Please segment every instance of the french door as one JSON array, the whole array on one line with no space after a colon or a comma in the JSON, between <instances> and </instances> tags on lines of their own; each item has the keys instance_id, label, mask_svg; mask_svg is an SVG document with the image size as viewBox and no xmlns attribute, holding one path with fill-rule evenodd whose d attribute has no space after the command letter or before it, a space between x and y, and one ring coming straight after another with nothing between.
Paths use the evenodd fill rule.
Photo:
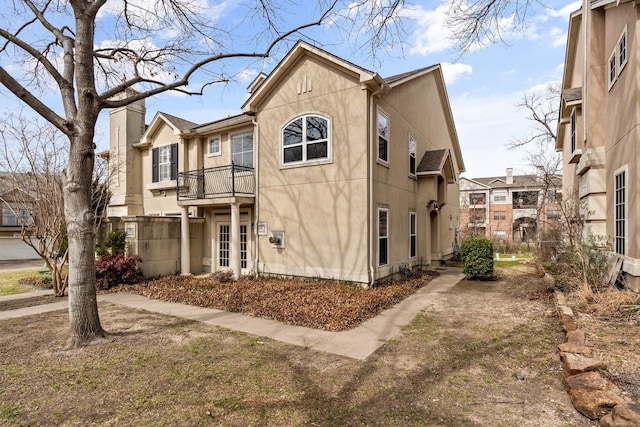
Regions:
<instances>
[{"instance_id":1,"label":"french door","mask_svg":"<svg viewBox=\"0 0 640 427\"><path fill-rule=\"evenodd\" d=\"M220 223L218 226L218 269L225 269L230 267L230 261L231 227L230 223ZM240 246L241 268L245 270L248 266L248 236L247 231L248 227L247 224L240 224Z\"/></svg>"}]
</instances>

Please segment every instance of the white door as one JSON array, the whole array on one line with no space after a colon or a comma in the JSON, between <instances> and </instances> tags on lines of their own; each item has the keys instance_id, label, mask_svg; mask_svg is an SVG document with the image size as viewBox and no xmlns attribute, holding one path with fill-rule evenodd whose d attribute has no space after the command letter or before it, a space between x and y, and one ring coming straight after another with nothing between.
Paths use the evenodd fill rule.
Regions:
<instances>
[{"instance_id":1,"label":"white door","mask_svg":"<svg viewBox=\"0 0 640 427\"><path fill-rule=\"evenodd\" d=\"M218 223L217 244L217 265L219 270L224 270L230 268L230 237L231 227L230 223ZM240 225L240 245L241 267L243 270L248 268L248 224L245 223Z\"/></svg>"}]
</instances>

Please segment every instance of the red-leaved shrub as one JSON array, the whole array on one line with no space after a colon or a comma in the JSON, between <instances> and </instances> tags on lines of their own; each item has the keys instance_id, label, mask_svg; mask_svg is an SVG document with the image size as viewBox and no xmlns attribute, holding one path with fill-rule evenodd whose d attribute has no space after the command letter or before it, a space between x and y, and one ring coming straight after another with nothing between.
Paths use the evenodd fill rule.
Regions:
<instances>
[{"instance_id":1,"label":"red-leaved shrub","mask_svg":"<svg viewBox=\"0 0 640 427\"><path fill-rule=\"evenodd\" d=\"M143 279L143 273L139 266L143 259L138 255L104 255L99 258L96 263L96 282L98 289L105 290L121 284L131 284L139 282Z\"/></svg>"}]
</instances>

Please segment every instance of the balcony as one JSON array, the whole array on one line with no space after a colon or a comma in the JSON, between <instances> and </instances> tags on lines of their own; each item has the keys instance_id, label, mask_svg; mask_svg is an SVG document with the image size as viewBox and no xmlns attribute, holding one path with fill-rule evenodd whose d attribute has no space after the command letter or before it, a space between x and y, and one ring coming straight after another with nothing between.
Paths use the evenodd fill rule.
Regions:
<instances>
[{"instance_id":1,"label":"balcony","mask_svg":"<svg viewBox=\"0 0 640 427\"><path fill-rule=\"evenodd\" d=\"M255 197L255 173L253 168L244 166L236 165L233 164L220 167L206 168L178 173L177 182L177 195L178 201L198 200L240 197Z\"/></svg>"}]
</instances>

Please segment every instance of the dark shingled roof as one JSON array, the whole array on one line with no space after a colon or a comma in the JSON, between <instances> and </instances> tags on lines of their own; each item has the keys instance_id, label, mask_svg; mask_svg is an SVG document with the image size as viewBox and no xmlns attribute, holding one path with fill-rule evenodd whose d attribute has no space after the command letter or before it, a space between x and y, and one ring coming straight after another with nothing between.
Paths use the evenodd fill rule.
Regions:
<instances>
[{"instance_id":1,"label":"dark shingled roof","mask_svg":"<svg viewBox=\"0 0 640 427\"><path fill-rule=\"evenodd\" d=\"M198 126L198 124L178 117L162 112L158 112L165 118L170 121L170 123L180 130L181 132L188 131L192 128Z\"/></svg>"},{"instance_id":2,"label":"dark shingled roof","mask_svg":"<svg viewBox=\"0 0 640 427\"><path fill-rule=\"evenodd\" d=\"M412 75L421 73L422 72L429 69L434 68L433 64L432 66L425 67L418 69L406 72L388 77L384 78L385 82L390 85L392 85L396 82L412 76Z\"/></svg>"},{"instance_id":3,"label":"dark shingled roof","mask_svg":"<svg viewBox=\"0 0 640 427\"><path fill-rule=\"evenodd\" d=\"M582 87L577 87L579 88L571 88L563 90L562 95L563 99L565 103L569 103L575 101L581 100L582 98Z\"/></svg>"},{"instance_id":4,"label":"dark shingled roof","mask_svg":"<svg viewBox=\"0 0 640 427\"><path fill-rule=\"evenodd\" d=\"M426 151L417 168L417 173L424 172L435 172L440 171L443 166L448 154L448 149L442 149L438 150Z\"/></svg>"},{"instance_id":5,"label":"dark shingled roof","mask_svg":"<svg viewBox=\"0 0 640 427\"><path fill-rule=\"evenodd\" d=\"M494 188L527 187L540 187L540 181L536 175L513 175L513 184L506 184L506 176L491 177L473 178L472 180L481 184ZM555 185L560 186L562 182L562 176L558 175L551 178Z\"/></svg>"}]
</instances>

